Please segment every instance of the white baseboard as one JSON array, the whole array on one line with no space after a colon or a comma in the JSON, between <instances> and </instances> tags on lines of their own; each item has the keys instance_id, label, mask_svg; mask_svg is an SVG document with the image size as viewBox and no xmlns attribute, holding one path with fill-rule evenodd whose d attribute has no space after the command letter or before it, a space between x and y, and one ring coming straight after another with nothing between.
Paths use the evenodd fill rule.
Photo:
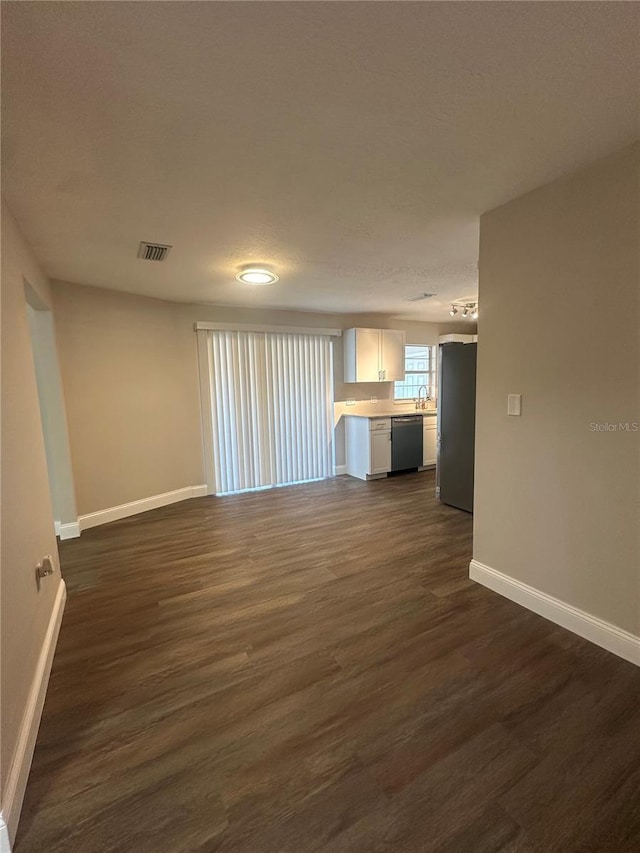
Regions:
<instances>
[{"instance_id":1,"label":"white baseboard","mask_svg":"<svg viewBox=\"0 0 640 853\"><path fill-rule=\"evenodd\" d=\"M144 512L188 499L207 495L207 485L199 485L183 488L127 503L84 515L78 516L79 530L84 530Z\"/></svg>"},{"instance_id":2,"label":"white baseboard","mask_svg":"<svg viewBox=\"0 0 640 853\"><path fill-rule=\"evenodd\" d=\"M62 540L80 537L81 529L79 520L71 523L58 523L58 529L55 534Z\"/></svg>"},{"instance_id":3,"label":"white baseboard","mask_svg":"<svg viewBox=\"0 0 640 853\"><path fill-rule=\"evenodd\" d=\"M347 468L346 464L342 465L334 466L334 476L336 476L343 475L347 473Z\"/></svg>"},{"instance_id":4,"label":"white baseboard","mask_svg":"<svg viewBox=\"0 0 640 853\"><path fill-rule=\"evenodd\" d=\"M54 523L55 535L62 540L72 538L76 538L80 536L80 526L79 521L66 523L55 521Z\"/></svg>"},{"instance_id":5,"label":"white baseboard","mask_svg":"<svg viewBox=\"0 0 640 853\"><path fill-rule=\"evenodd\" d=\"M0 853L11 853L11 846L9 838L8 829L2 813L0 813Z\"/></svg>"},{"instance_id":6,"label":"white baseboard","mask_svg":"<svg viewBox=\"0 0 640 853\"><path fill-rule=\"evenodd\" d=\"M470 564L469 577L473 580L536 613L628 661L640 666L640 638L618 627L491 568L473 559Z\"/></svg>"},{"instance_id":7,"label":"white baseboard","mask_svg":"<svg viewBox=\"0 0 640 853\"><path fill-rule=\"evenodd\" d=\"M15 837L32 759L58 636L66 599L66 587L64 581L60 579L56 596L49 623L40 653L21 724L16 747L10 767L6 785L2 795L2 823L6 823L6 832L0 824L0 851L10 850L10 844Z\"/></svg>"}]
</instances>

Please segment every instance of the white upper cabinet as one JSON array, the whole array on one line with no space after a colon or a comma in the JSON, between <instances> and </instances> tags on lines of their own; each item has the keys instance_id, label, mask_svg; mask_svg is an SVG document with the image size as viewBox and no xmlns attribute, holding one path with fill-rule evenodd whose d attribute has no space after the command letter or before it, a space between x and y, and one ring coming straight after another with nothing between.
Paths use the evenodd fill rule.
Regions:
<instances>
[{"instance_id":1,"label":"white upper cabinet","mask_svg":"<svg viewBox=\"0 0 640 853\"><path fill-rule=\"evenodd\" d=\"M405 332L398 330L388 330L355 328L343 331L344 360L344 382L375 382L403 380L405 375L404 370L404 356Z\"/></svg>"},{"instance_id":2,"label":"white upper cabinet","mask_svg":"<svg viewBox=\"0 0 640 853\"><path fill-rule=\"evenodd\" d=\"M349 339L353 332L353 341L348 344L345 339L345 381L354 382L380 382L380 330L364 329L350 329L345 333Z\"/></svg>"},{"instance_id":3,"label":"white upper cabinet","mask_svg":"<svg viewBox=\"0 0 640 853\"><path fill-rule=\"evenodd\" d=\"M405 332L396 330L380 330L381 366L384 373L383 381L401 381L405 379Z\"/></svg>"}]
</instances>

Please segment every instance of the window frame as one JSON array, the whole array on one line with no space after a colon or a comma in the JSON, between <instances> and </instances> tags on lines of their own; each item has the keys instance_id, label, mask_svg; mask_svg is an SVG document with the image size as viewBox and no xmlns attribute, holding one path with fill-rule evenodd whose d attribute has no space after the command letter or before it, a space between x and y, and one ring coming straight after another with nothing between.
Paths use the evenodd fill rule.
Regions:
<instances>
[{"instance_id":1,"label":"window frame","mask_svg":"<svg viewBox=\"0 0 640 853\"><path fill-rule=\"evenodd\" d=\"M394 381L393 400L394 404L405 404L413 402L418 398L414 397L401 397L395 396L399 385L405 385L407 375L427 374L427 382L421 384L426 384L428 391L427 393L431 400L435 401L437 396L438 374L438 344L421 344L406 342L404 346L404 354L405 380L401 381L398 380ZM410 347L414 347L427 348L431 350L430 363L429 369L425 370L407 370L406 365L409 357L407 352Z\"/></svg>"}]
</instances>

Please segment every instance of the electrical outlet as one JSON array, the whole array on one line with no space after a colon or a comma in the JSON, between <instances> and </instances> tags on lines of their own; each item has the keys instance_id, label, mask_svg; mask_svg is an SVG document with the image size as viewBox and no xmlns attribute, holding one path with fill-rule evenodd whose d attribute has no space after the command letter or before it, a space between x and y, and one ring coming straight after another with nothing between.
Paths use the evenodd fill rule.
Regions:
<instances>
[{"instance_id":1,"label":"electrical outlet","mask_svg":"<svg viewBox=\"0 0 640 853\"><path fill-rule=\"evenodd\" d=\"M355 399L350 399L345 401L345 405L348 406L354 406L356 403Z\"/></svg>"},{"instance_id":2,"label":"electrical outlet","mask_svg":"<svg viewBox=\"0 0 640 853\"><path fill-rule=\"evenodd\" d=\"M376 403L378 402L378 398L375 396L371 396L370 399L370 403Z\"/></svg>"}]
</instances>

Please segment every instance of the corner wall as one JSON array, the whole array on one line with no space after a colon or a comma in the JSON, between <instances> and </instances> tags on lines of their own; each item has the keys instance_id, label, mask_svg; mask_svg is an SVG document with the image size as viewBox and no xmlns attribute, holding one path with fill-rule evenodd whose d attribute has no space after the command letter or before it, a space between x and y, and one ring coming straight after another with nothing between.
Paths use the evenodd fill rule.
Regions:
<instances>
[{"instance_id":1,"label":"corner wall","mask_svg":"<svg viewBox=\"0 0 640 853\"><path fill-rule=\"evenodd\" d=\"M2 469L1 499L0 652L1 662L0 721L0 792L3 815L9 826L9 836L15 832L33 749L64 601L64 585L60 576L47 469L25 295L25 279L44 303L51 305L49 285L20 234L11 215L3 202L2 209L1 339L1 447ZM36 564L47 554L52 555L56 571L37 586L35 572Z\"/></svg>"},{"instance_id":2,"label":"corner wall","mask_svg":"<svg viewBox=\"0 0 640 853\"><path fill-rule=\"evenodd\" d=\"M640 420L640 365L638 300L640 288L640 144L636 144L573 175L554 182L482 216L480 230L480 294L481 308L478 363L474 535L474 562L555 599L633 635L640 636L640 432L635 431ZM522 417L506 416L507 393L522 393ZM628 422L629 432L617 425Z\"/></svg>"},{"instance_id":3,"label":"corner wall","mask_svg":"<svg viewBox=\"0 0 640 853\"><path fill-rule=\"evenodd\" d=\"M27 286L27 309L43 433L54 519L61 526L78 523L64 399L58 361L52 312L38 304L32 305L34 295L31 288Z\"/></svg>"},{"instance_id":4,"label":"corner wall","mask_svg":"<svg viewBox=\"0 0 640 853\"><path fill-rule=\"evenodd\" d=\"M179 304L95 288L53 282L56 335L66 407L78 512L80 516L203 483L196 346L194 329L181 316Z\"/></svg>"}]
</instances>

